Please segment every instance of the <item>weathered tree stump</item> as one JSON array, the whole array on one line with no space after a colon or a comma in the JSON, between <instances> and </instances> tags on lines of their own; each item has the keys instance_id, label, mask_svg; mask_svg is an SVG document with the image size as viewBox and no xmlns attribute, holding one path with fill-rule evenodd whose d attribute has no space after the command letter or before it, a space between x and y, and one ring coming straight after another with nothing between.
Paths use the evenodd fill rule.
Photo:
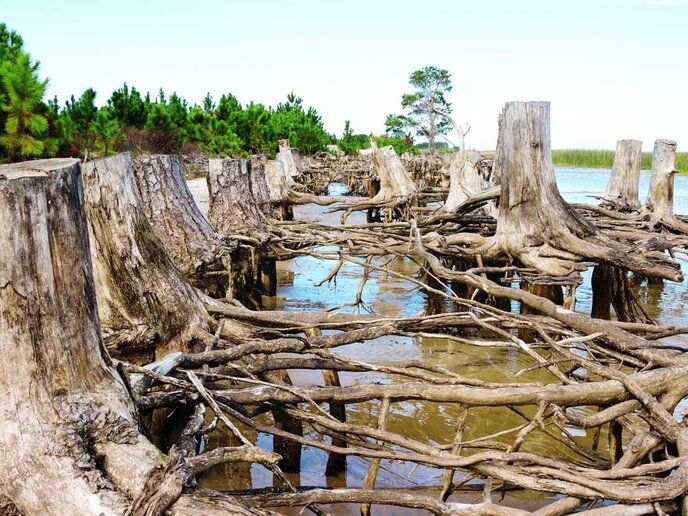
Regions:
<instances>
[{"instance_id":1,"label":"weathered tree stump","mask_svg":"<svg viewBox=\"0 0 688 516\"><path fill-rule=\"evenodd\" d=\"M224 297L232 292L231 283L231 266L230 253L236 245L222 235L215 232L200 212L188 188L179 156L171 155L139 156L133 160L137 191L141 202L141 207L157 236L162 242L167 253L179 269L186 274L192 284L214 297Z\"/></svg>"},{"instance_id":2,"label":"weathered tree stump","mask_svg":"<svg viewBox=\"0 0 688 516\"><path fill-rule=\"evenodd\" d=\"M680 270L661 253L630 254L626 245L606 237L593 225L582 218L561 196L557 187L551 160L549 110L549 102L508 102L499 121L500 134L494 168L501 173L501 189L497 227L494 241L486 244L486 252L502 252L517 259L523 264L555 276L569 275L576 267L575 263L586 258L619 266L626 269L675 280L682 279Z\"/></svg>"},{"instance_id":3,"label":"weathered tree stump","mask_svg":"<svg viewBox=\"0 0 688 516\"><path fill-rule=\"evenodd\" d=\"M291 186L296 183L295 179L301 175L301 162L300 155L297 149L290 148L289 139L283 139L278 141L278 148L279 150L275 159L283 164L286 176L291 179Z\"/></svg>"},{"instance_id":4,"label":"weathered tree stump","mask_svg":"<svg viewBox=\"0 0 688 516\"><path fill-rule=\"evenodd\" d=\"M444 204L444 211L452 213L467 200L482 192L483 190L483 179L477 164L480 159L480 153L477 151L459 151L454 154L449 167L449 176L450 180L449 191L447 198Z\"/></svg>"},{"instance_id":5,"label":"weathered tree stump","mask_svg":"<svg viewBox=\"0 0 688 516\"><path fill-rule=\"evenodd\" d=\"M101 341L86 221L84 217L83 194L79 161L70 159L52 159L0 166L0 301L0 349L5 367L0 367L0 410L3 420L0 432L0 496L22 514L121 514L140 490L148 473L161 462L161 454L138 432L133 404L122 379L113 367Z\"/></svg>"},{"instance_id":6,"label":"weathered tree stump","mask_svg":"<svg viewBox=\"0 0 688 516\"><path fill-rule=\"evenodd\" d=\"M380 149L375 149L371 156L372 162L380 182L380 189L376 196L370 202L381 204L400 199L412 200L416 195L418 190L416 185L409 175L395 151L391 146L387 146Z\"/></svg>"},{"instance_id":7,"label":"weathered tree stump","mask_svg":"<svg viewBox=\"0 0 688 516\"><path fill-rule=\"evenodd\" d=\"M345 223L349 213L354 210L368 210L367 216L368 222L379 222L383 220L390 222L394 220L409 220L413 217L410 208L417 203L418 188L415 182L408 173L393 148L389 146L379 149L373 142L370 155L373 168L378 179L370 181L369 186L374 186L377 193L369 199L351 205L342 217L342 223Z\"/></svg>"},{"instance_id":8,"label":"weathered tree stump","mask_svg":"<svg viewBox=\"0 0 688 516\"><path fill-rule=\"evenodd\" d=\"M607 187L603 196L602 205L609 204L614 208L624 211L631 211L639 208L640 204L638 196L640 172L641 168L642 142L637 140L618 140L613 166Z\"/></svg>"},{"instance_id":9,"label":"weathered tree stump","mask_svg":"<svg viewBox=\"0 0 688 516\"><path fill-rule=\"evenodd\" d=\"M155 352L159 357L176 350L189 350L197 338L206 335L210 319L199 294L175 266L148 221L136 192L132 162L127 154L88 162L83 166L85 203L90 235L99 313L106 345L114 355L127 355L130 359L132 353L140 353L149 358Z\"/></svg>"},{"instance_id":10,"label":"weathered tree stump","mask_svg":"<svg viewBox=\"0 0 688 516\"><path fill-rule=\"evenodd\" d=\"M256 201L253 191L261 188L252 187L253 182L260 179L252 169L251 162L245 159L228 158L223 160L217 159L210 160L208 181L209 203L208 219L211 225L218 231L228 234L235 234L262 238L266 236L267 225L264 214Z\"/></svg>"},{"instance_id":11,"label":"weathered tree stump","mask_svg":"<svg viewBox=\"0 0 688 516\"><path fill-rule=\"evenodd\" d=\"M293 220L293 211L289 200L291 187L290 186L291 177L287 174L283 162L276 160L270 160L265 165L265 176L268 188L271 205L273 209L272 216L277 219L286 221Z\"/></svg>"},{"instance_id":12,"label":"weathered tree stump","mask_svg":"<svg viewBox=\"0 0 688 516\"><path fill-rule=\"evenodd\" d=\"M642 215L654 226L660 226L672 231L680 233L688 233L688 224L680 220L674 215L673 204L674 176L677 172L675 168L676 152L677 145L675 141L663 139L657 139L655 143L653 152L651 177L647 200L641 211Z\"/></svg>"},{"instance_id":13,"label":"weathered tree stump","mask_svg":"<svg viewBox=\"0 0 688 516\"><path fill-rule=\"evenodd\" d=\"M241 159L228 158L223 160L216 159L210 160L208 182L210 206L208 216L211 225L217 230L229 235L235 240L247 242L249 246L240 245L233 255L232 273L234 288L234 296L241 301L260 306L260 294L275 295L276 286L275 261L265 257L266 245L269 240L267 217L264 194L267 189L264 185L265 179L263 166L258 162ZM262 283L263 276L266 280L266 289ZM260 197L257 201L255 193Z\"/></svg>"}]
</instances>

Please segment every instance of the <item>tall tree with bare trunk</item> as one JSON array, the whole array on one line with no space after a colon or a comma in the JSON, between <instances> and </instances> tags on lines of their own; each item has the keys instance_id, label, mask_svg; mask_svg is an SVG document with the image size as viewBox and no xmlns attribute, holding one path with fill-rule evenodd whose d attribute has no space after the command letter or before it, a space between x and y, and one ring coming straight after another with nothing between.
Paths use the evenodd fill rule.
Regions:
<instances>
[{"instance_id":1,"label":"tall tree with bare trunk","mask_svg":"<svg viewBox=\"0 0 688 516\"><path fill-rule=\"evenodd\" d=\"M393 132L402 128L409 128L415 130L419 136L427 137L429 151L434 154L436 137L448 133L452 127L452 123L443 115L450 115L452 111L451 104L446 100L445 95L452 91L451 76L447 70L429 66L412 72L409 78L409 82L415 89L414 93L402 95L402 107L408 110L407 115L388 115L386 123L388 132Z\"/></svg>"}]
</instances>

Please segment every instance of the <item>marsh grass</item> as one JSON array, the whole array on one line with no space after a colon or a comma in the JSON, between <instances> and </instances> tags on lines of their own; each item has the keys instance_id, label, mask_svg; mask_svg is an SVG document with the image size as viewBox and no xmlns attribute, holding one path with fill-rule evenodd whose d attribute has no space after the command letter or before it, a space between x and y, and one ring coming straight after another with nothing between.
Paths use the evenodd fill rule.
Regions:
<instances>
[{"instance_id":1,"label":"marsh grass","mask_svg":"<svg viewBox=\"0 0 688 516\"><path fill-rule=\"evenodd\" d=\"M590 168L611 168L614 160L614 151L608 150L552 150L553 165ZM676 156L676 168L682 173L688 173L688 152L679 152ZM646 170L651 170L652 152L642 152L641 169Z\"/></svg>"}]
</instances>

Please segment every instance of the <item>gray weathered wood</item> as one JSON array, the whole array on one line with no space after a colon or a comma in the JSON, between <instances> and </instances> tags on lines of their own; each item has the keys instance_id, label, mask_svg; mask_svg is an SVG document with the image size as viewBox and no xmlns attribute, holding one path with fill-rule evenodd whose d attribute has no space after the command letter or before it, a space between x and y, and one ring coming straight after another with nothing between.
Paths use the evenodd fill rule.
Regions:
<instances>
[{"instance_id":1,"label":"gray weathered wood","mask_svg":"<svg viewBox=\"0 0 688 516\"><path fill-rule=\"evenodd\" d=\"M642 142L637 140L620 140L617 142L614 162L609 181L603 197L621 209L628 209L632 210L640 207L638 194L641 166L642 146Z\"/></svg>"},{"instance_id":2,"label":"gray weathered wood","mask_svg":"<svg viewBox=\"0 0 688 516\"><path fill-rule=\"evenodd\" d=\"M0 166L0 308L0 351L4 366L0 366L0 444L0 498L5 497L23 514L121 514L128 504L128 498L136 495L149 471L161 462L161 454L138 433L134 407L122 380L113 367L101 341L83 196L81 172L78 159L52 159Z\"/></svg>"},{"instance_id":3,"label":"gray weathered wood","mask_svg":"<svg viewBox=\"0 0 688 516\"><path fill-rule=\"evenodd\" d=\"M231 268L230 254L237 243L229 241L223 234L216 233L200 212L188 188L184 174L182 161L175 155L143 155L133 159L135 183L142 208L157 237L161 240L167 253L181 271L185 273L193 285L216 297L224 297L231 292L230 272Z\"/></svg>"},{"instance_id":4,"label":"gray weathered wood","mask_svg":"<svg viewBox=\"0 0 688 516\"><path fill-rule=\"evenodd\" d=\"M84 163L85 204L90 234L99 313L106 343L114 354L128 354L138 351L163 356L170 351L187 350L197 328L207 328L209 319L200 295L188 282L186 278L175 266L148 221L136 191L132 162L127 153Z\"/></svg>"}]
</instances>

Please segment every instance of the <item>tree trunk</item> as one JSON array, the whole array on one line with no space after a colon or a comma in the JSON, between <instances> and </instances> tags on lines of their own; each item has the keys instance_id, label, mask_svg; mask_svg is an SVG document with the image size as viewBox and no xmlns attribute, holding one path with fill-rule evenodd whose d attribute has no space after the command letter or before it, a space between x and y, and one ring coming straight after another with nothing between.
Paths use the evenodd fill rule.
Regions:
<instances>
[{"instance_id":1,"label":"tree trunk","mask_svg":"<svg viewBox=\"0 0 688 516\"><path fill-rule=\"evenodd\" d=\"M638 196L639 182L641 167L642 142L637 140L621 140L617 142L614 162L608 185L602 199L610 202L614 207L627 211L638 209L640 205Z\"/></svg>"},{"instance_id":2,"label":"tree trunk","mask_svg":"<svg viewBox=\"0 0 688 516\"><path fill-rule=\"evenodd\" d=\"M582 218L561 196L558 190L551 161L549 107L549 102L508 102L499 120L500 133L494 168L501 174L501 189L497 227L494 241L488 241L481 251L492 255L504 253L519 260L523 264L556 277L570 274L580 267L575 263L587 259L613 264L625 269L663 277L677 281L682 278L679 268L660 253L637 254L628 253L628 245L611 239L600 233L597 228Z\"/></svg>"},{"instance_id":3,"label":"tree trunk","mask_svg":"<svg viewBox=\"0 0 688 516\"><path fill-rule=\"evenodd\" d=\"M261 305L260 293L264 291L270 295L274 294L272 285L268 285L264 290L261 282L263 268L267 279L271 279L273 265L267 264L261 268L263 259L260 247L267 241L268 236L264 201L261 209L253 193L263 194L265 186L256 184L264 182L263 167L256 163L252 164L248 160L229 158L224 160L214 159L210 160L208 181L209 201L209 211L208 216L210 223L215 229L238 239L245 237L252 239L251 247L240 246L233 255L232 279L234 286L234 296L241 301L257 307Z\"/></svg>"},{"instance_id":4,"label":"tree trunk","mask_svg":"<svg viewBox=\"0 0 688 516\"><path fill-rule=\"evenodd\" d=\"M264 177L257 178L249 161L244 159L227 158L223 160L219 159L211 159L209 163L208 189L209 195L209 206L208 219L212 227L228 235L234 234L264 238L267 227L264 214L259 207L254 196L253 191L261 188L252 187L253 182Z\"/></svg>"},{"instance_id":5,"label":"tree trunk","mask_svg":"<svg viewBox=\"0 0 688 516\"><path fill-rule=\"evenodd\" d=\"M380 190L371 200L372 203L382 204L388 202L401 199L411 199L415 197L417 193L417 187L415 183L411 178L391 145L380 149L375 149L371 156L373 166L378 176L380 183Z\"/></svg>"},{"instance_id":6,"label":"tree trunk","mask_svg":"<svg viewBox=\"0 0 688 516\"><path fill-rule=\"evenodd\" d=\"M450 184L448 196L444 206L445 211L452 213L466 200L483 191L483 178L477 166L477 164L480 159L480 153L476 151L459 151L454 154L449 169Z\"/></svg>"},{"instance_id":7,"label":"tree trunk","mask_svg":"<svg viewBox=\"0 0 688 516\"><path fill-rule=\"evenodd\" d=\"M292 183L295 183L295 179L301 175L301 163L300 156L297 150L290 147L289 139L284 139L278 141L279 151L276 157L276 160L282 163L284 167L286 175L290 178Z\"/></svg>"},{"instance_id":8,"label":"tree trunk","mask_svg":"<svg viewBox=\"0 0 688 516\"><path fill-rule=\"evenodd\" d=\"M592 291L592 300L591 317L600 319L611 320L612 289L613 285L613 271L611 266L604 264L594 266L591 283Z\"/></svg>"},{"instance_id":9,"label":"tree trunk","mask_svg":"<svg viewBox=\"0 0 688 516\"><path fill-rule=\"evenodd\" d=\"M82 182L79 161L70 159L52 159L0 166L0 265L0 349L5 367L0 367L0 411L3 416L0 438L3 446L0 456L0 499L9 499L16 510L24 514L121 514L129 504L129 498L137 495L148 473L161 462L162 455L138 433L133 403L120 376L113 368L100 336L87 226L84 214Z\"/></svg>"},{"instance_id":10,"label":"tree trunk","mask_svg":"<svg viewBox=\"0 0 688 516\"><path fill-rule=\"evenodd\" d=\"M677 145L675 141L662 139L657 139L654 145L650 183L647 200L641 212L654 226L662 226L674 232L688 234L688 225L677 218L673 212L673 198L675 167L676 151Z\"/></svg>"},{"instance_id":11,"label":"tree trunk","mask_svg":"<svg viewBox=\"0 0 688 516\"><path fill-rule=\"evenodd\" d=\"M222 235L215 232L200 212L188 188L179 156L171 155L139 156L133 160L137 191L144 212L157 237L161 240L167 253L179 269L186 274L192 284L214 297L224 297L231 294L231 266L230 253L235 246Z\"/></svg>"},{"instance_id":12,"label":"tree trunk","mask_svg":"<svg viewBox=\"0 0 688 516\"><path fill-rule=\"evenodd\" d=\"M100 319L106 344L114 355L127 355L130 359L132 353L142 353L149 359L153 351L160 357L174 350L188 350L200 330L206 330L210 319L199 294L175 266L146 218L136 191L132 162L128 155L123 154L90 162L83 165L85 206L88 221Z\"/></svg>"}]
</instances>

